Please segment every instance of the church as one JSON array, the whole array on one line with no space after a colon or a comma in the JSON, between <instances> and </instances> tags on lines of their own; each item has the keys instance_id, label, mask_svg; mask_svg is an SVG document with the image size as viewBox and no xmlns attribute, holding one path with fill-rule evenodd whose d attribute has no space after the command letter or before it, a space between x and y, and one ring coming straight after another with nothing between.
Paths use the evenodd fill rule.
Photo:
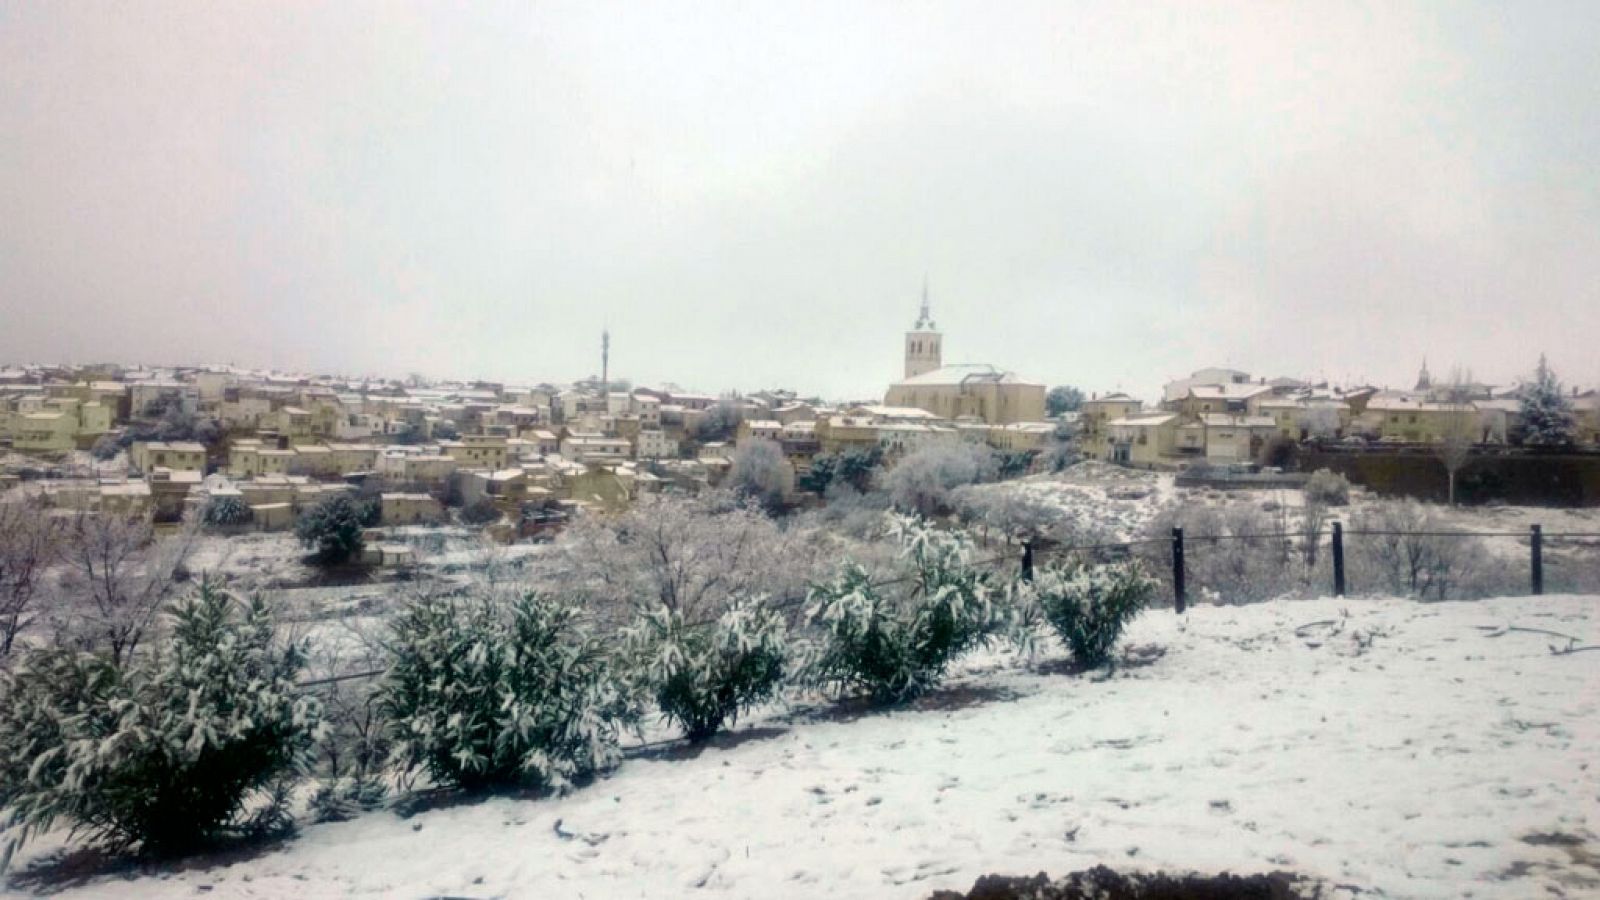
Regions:
<instances>
[{"instance_id":1,"label":"church","mask_svg":"<svg viewBox=\"0 0 1600 900\"><path fill-rule=\"evenodd\" d=\"M919 316L913 327L905 336L903 379L891 385L885 397L885 405L919 408L947 419L977 419L992 425L1042 421L1045 417L1045 385L1024 381L1013 373L987 364L942 364L942 336L932 318L925 287Z\"/></svg>"}]
</instances>

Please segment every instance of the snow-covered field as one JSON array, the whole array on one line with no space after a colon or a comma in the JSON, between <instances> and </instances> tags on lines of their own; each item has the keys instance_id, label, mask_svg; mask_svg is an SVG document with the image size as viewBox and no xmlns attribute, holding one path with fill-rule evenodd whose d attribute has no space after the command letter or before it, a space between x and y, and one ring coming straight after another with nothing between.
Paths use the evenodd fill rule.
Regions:
<instances>
[{"instance_id":1,"label":"snow-covered field","mask_svg":"<svg viewBox=\"0 0 1600 900\"><path fill-rule=\"evenodd\" d=\"M1600 651L1553 655L1548 646L1567 640L1505 626L1546 629L1600 644L1600 596L1545 596L1427 605L1398 600L1317 600L1146 613L1132 628L1128 643L1147 664L1126 666L1111 679L1061 674L1050 657L1028 663L1000 653L973 658L947 690L907 710L842 716L835 707L773 711L697 754L636 753L611 775L562 799L500 798L402 817L383 811L343 823L310 826L289 843L242 861L94 881L63 891L69 897L658 897L921 898L940 888L966 888L982 872L1059 873L1103 863L1116 867L1254 871L1288 869L1323 879L1334 896L1432 898L1600 896Z\"/></svg>"}]
</instances>

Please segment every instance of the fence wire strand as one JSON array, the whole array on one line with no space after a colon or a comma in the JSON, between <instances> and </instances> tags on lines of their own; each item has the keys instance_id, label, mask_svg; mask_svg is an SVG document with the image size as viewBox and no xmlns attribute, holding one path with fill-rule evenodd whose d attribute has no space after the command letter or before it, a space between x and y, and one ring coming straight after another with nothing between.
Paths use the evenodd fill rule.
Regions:
<instances>
[{"instance_id":1,"label":"fence wire strand","mask_svg":"<svg viewBox=\"0 0 1600 900\"><path fill-rule=\"evenodd\" d=\"M1174 544L1179 538L1169 537L1146 538L1082 545L1054 545L1035 549L1033 557L1036 564L1045 559L1075 553L1083 553L1161 544ZM1342 530L1344 537L1424 537L1469 538L1503 537L1530 538L1533 530L1516 532L1354 530ZM1215 543L1232 540L1261 540L1320 539L1333 533L1331 527L1313 532L1284 531L1264 533L1213 535L1182 535L1182 543L1210 542ZM296 683L303 689L379 677L389 672L387 667L312 679ZM1026 556L1026 548L970 562L969 567L984 567L1009 562L1021 562ZM809 595L788 597L765 605L776 611L789 611L803 606L809 599ZM1541 541L1568 538L1600 538L1600 532L1540 532ZM870 588L890 587L914 581L922 576L909 574L867 582ZM685 626L691 628L707 627L714 623L704 622Z\"/></svg>"}]
</instances>

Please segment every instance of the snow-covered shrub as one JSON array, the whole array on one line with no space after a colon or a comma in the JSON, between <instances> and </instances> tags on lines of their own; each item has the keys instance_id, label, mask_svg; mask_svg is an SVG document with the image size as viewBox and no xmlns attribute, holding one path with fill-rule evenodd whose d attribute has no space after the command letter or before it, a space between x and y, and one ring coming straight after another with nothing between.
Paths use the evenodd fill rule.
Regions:
<instances>
[{"instance_id":1,"label":"snow-covered shrub","mask_svg":"<svg viewBox=\"0 0 1600 900\"><path fill-rule=\"evenodd\" d=\"M953 660L983 643L1007 625L996 580L971 564L971 544L965 537L935 528L920 519L891 515L891 531L900 544L906 568L895 584L875 584L865 568L848 561L834 579L813 586L808 597L807 619L823 628L824 636L809 665L809 680L841 693L864 692L882 704L907 700L936 686Z\"/></svg>"},{"instance_id":2,"label":"snow-covered shrub","mask_svg":"<svg viewBox=\"0 0 1600 900\"><path fill-rule=\"evenodd\" d=\"M502 514L493 501L485 497L463 507L459 514L461 521L465 524L472 526L484 526L497 522L502 518Z\"/></svg>"},{"instance_id":3,"label":"snow-covered shrub","mask_svg":"<svg viewBox=\"0 0 1600 900\"><path fill-rule=\"evenodd\" d=\"M252 518L250 507L239 497L228 495L212 497L201 510L201 520L203 525L209 528L230 528L248 524Z\"/></svg>"},{"instance_id":4,"label":"snow-covered shrub","mask_svg":"<svg viewBox=\"0 0 1600 900\"><path fill-rule=\"evenodd\" d=\"M742 442L732 459L729 471L722 485L742 498L753 500L769 511L781 511L785 497L793 485L793 467L785 458L781 447L776 441L756 439Z\"/></svg>"},{"instance_id":5,"label":"snow-covered shrub","mask_svg":"<svg viewBox=\"0 0 1600 900\"><path fill-rule=\"evenodd\" d=\"M780 616L758 603L734 603L716 619L700 626L686 625L682 615L660 606L644 615L624 632L624 646L633 666L632 677L637 686L654 697L663 715L683 729L687 737L697 741L709 738L726 723L733 724L741 710L770 698L779 686L787 666L786 629Z\"/></svg>"},{"instance_id":6,"label":"snow-covered shrub","mask_svg":"<svg viewBox=\"0 0 1600 900\"><path fill-rule=\"evenodd\" d=\"M960 486L994 481L999 472L997 454L986 446L962 442L947 444L929 444L909 454L884 476L883 483L895 507L903 512L926 516L941 515L950 511L950 493Z\"/></svg>"},{"instance_id":7,"label":"snow-covered shrub","mask_svg":"<svg viewBox=\"0 0 1600 900\"><path fill-rule=\"evenodd\" d=\"M324 499L300 515L295 528L296 535L302 544L313 551L313 560L320 565L336 565L344 563L360 554L364 545L363 535L365 511L362 505L346 493L337 493Z\"/></svg>"},{"instance_id":8,"label":"snow-covered shrub","mask_svg":"<svg viewBox=\"0 0 1600 900\"><path fill-rule=\"evenodd\" d=\"M1491 558L1480 538L1444 536L1438 532L1450 530L1448 524L1423 504L1411 499L1382 502L1355 515L1347 542L1349 546L1350 583L1352 590L1375 590L1432 601L1515 592L1515 587L1497 582L1495 567L1484 563Z\"/></svg>"},{"instance_id":9,"label":"snow-covered shrub","mask_svg":"<svg viewBox=\"0 0 1600 900\"><path fill-rule=\"evenodd\" d=\"M1109 662L1115 644L1129 621L1148 605L1157 584L1136 560L1120 563L1071 567L1047 566L1036 575L1032 587L1044 617L1069 648L1075 661L1083 667L1096 667Z\"/></svg>"},{"instance_id":10,"label":"snow-covered shrub","mask_svg":"<svg viewBox=\"0 0 1600 900\"><path fill-rule=\"evenodd\" d=\"M170 637L153 651L119 667L109 654L83 654L54 649L29 654L11 673L0 674L0 800L7 834L6 858L36 830L47 830L59 819L118 849L135 846L150 856L190 852L222 837L285 820L274 802L248 816L246 806L304 763L319 725L320 704L296 690L295 679L304 661L304 647L276 643L272 620L260 600L245 604L207 583L172 607Z\"/></svg>"},{"instance_id":11,"label":"snow-covered shrub","mask_svg":"<svg viewBox=\"0 0 1600 900\"><path fill-rule=\"evenodd\" d=\"M1349 503L1350 482L1342 475L1325 468L1315 471L1303 487L1304 496L1307 503L1314 503L1326 506L1345 506Z\"/></svg>"},{"instance_id":12,"label":"snow-covered shrub","mask_svg":"<svg viewBox=\"0 0 1600 900\"><path fill-rule=\"evenodd\" d=\"M312 796L309 804L314 820L318 822L346 821L362 813L379 808L387 797L388 791L385 783L376 778L347 776L322 782Z\"/></svg>"},{"instance_id":13,"label":"snow-covered shrub","mask_svg":"<svg viewBox=\"0 0 1600 900\"><path fill-rule=\"evenodd\" d=\"M507 603L485 592L465 597L424 597L411 602L398 616L390 643L395 654L379 695L394 743L394 758L407 773L424 770L434 783L474 789L513 783L565 789L576 780L619 761L618 734L628 715L626 694L602 645L580 626L574 608L538 594L525 594Z\"/></svg>"},{"instance_id":14,"label":"snow-covered shrub","mask_svg":"<svg viewBox=\"0 0 1600 900\"><path fill-rule=\"evenodd\" d=\"M1194 504L1166 509L1147 526L1146 536L1154 541L1137 551L1149 565L1149 571L1158 574L1168 586L1172 567L1171 528L1184 528L1186 581L1191 592L1208 588L1229 604L1257 602L1306 590L1309 576L1303 565L1303 554L1296 552L1290 537L1275 536L1287 532L1282 517L1245 504L1234 502L1220 509Z\"/></svg>"},{"instance_id":15,"label":"snow-covered shrub","mask_svg":"<svg viewBox=\"0 0 1600 900\"><path fill-rule=\"evenodd\" d=\"M713 620L736 599L755 596L800 597L809 581L820 575L827 546L803 530L783 527L753 503L739 501L728 491L708 491L696 497L644 496L624 513L608 517L584 516L565 529L541 572L546 586L558 590L605 623L623 627L639 608L661 605L681 613L689 624Z\"/></svg>"}]
</instances>

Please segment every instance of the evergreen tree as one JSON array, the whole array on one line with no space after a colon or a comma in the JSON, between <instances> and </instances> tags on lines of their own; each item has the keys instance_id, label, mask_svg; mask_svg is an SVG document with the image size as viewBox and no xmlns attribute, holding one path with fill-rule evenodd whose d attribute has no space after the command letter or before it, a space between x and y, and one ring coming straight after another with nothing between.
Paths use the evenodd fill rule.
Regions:
<instances>
[{"instance_id":1,"label":"evergreen tree","mask_svg":"<svg viewBox=\"0 0 1600 900\"><path fill-rule=\"evenodd\" d=\"M314 551L313 560L322 565L336 565L347 562L353 557L359 555L364 545L363 534L366 511L364 506L346 494L340 492L325 499L302 514L296 525L296 534L301 543Z\"/></svg>"},{"instance_id":2,"label":"evergreen tree","mask_svg":"<svg viewBox=\"0 0 1600 900\"><path fill-rule=\"evenodd\" d=\"M1575 433L1575 421L1570 401L1563 393L1561 385L1542 354L1532 383L1524 385L1520 406L1524 444L1539 446L1563 446L1573 444Z\"/></svg>"},{"instance_id":3,"label":"evergreen tree","mask_svg":"<svg viewBox=\"0 0 1600 900\"><path fill-rule=\"evenodd\" d=\"M304 764L320 724L320 704L298 692L294 681L305 661L304 647L277 643L271 618L260 600L245 604L207 583L171 609L171 638L154 653L120 665L111 656L52 649L32 653L13 671L0 676L0 826L6 829L4 860L29 836L62 820L117 849L136 846L147 855L174 855L200 849L217 838L285 824L282 806L275 800L264 810L248 815L246 802Z\"/></svg>"}]
</instances>

